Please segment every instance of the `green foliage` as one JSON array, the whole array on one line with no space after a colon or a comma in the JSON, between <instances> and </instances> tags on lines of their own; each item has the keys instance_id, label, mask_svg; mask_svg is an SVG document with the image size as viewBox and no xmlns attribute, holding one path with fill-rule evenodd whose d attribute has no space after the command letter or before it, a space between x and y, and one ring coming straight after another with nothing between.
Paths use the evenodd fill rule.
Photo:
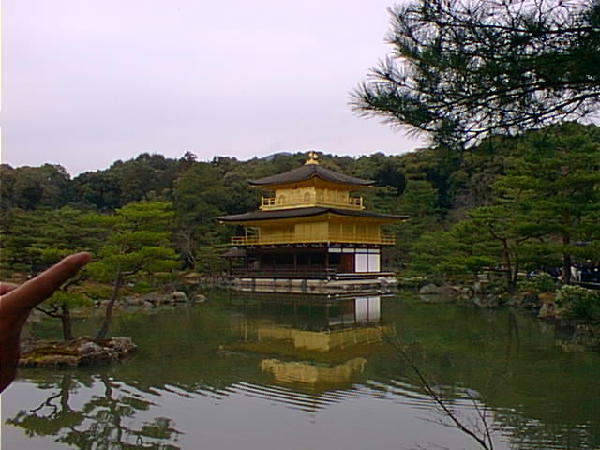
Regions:
<instances>
[{"instance_id":1,"label":"green foliage","mask_svg":"<svg viewBox=\"0 0 600 450\"><path fill-rule=\"evenodd\" d=\"M221 215L241 213L255 208L260 199L256 191L251 191L243 173L239 171L235 160L224 158L217 158L212 164L204 163L196 163L190 166L174 183L173 194L175 209L175 230L174 238L175 246L185 262L187 268L194 269L200 257L203 248L209 247L229 241L231 229L219 226L216 218Z\"/></svg>"},{"instance_id":2,"label":"green foliage","mask_svg":"<svg viewBox=\"0 0 600 450\"><path fill-rule=\"evenodd\" d=\"M517 272L564 266L565 254L572 260L596 260L600 250L600 171L600 128L569 123L513 137L493 136L460 155L445 147L425 148L399 156L387 156L380 153L356 158L321 155L322 166L362 178L377 180L377 186L360 192L370 210L412 217L408 221L386 225L386 232L397 234L397 246L385 250L386 268L432 277L473 275L487 268L506 275L504 283L516 283ZM242 213L258 207L261 195L272 195L249 187L247 181L298 167L306 161L306 153L280 154L245 161L219 156L208 162L200 162L190 153L177 160L145 154L127 161L117 161L105 171L82 174L72 179L58 165L16 169L1 165L0 202L0 271L3 276L32 276L71 251L88 250L96 255L89 271L95 279L113 283L119 267L131 280L155 284L168 283L172 268L179 267L205 275L219 275L225 268L225 260L220 258L236 229L218 224L217 216ZM126 203L130 198L146 200Z\"/></svg>"},{"instance_id":3,"label":"green foliage","mask_svg":"<svg viewBox=\"0 0 600 450\"><path fill-rule=\"evenodd\" d=\"M600 321L600 292L591 290L578 286L567 286L562 287L558 292L556 300L559 305L565 307L567 317L571 319L584 320Z\"/></svg>"},{"instance_id":4,"label":"green foliage","mask_svg":"<svg viewBox=\"0 0 600 450\"><path fill-rule=\"evenodd\" d=\"M453 235L449 233L440 232L424 233L414 244L412 249L413 253L413 260L410 268L418 273L426 274L439 273L438 266L442 261L445 261L454 255L454 250L458 244Z\"/></svg>"},{"instance_id":5,"label":"green foliage","mask_svg":"<svg viewBox=\"0 0 600 450\"><path fill-rule=\"evenodd\" d=\"M206 276L221 276L227 271L227 261L220 256L227 251L226 246L202 246L198 251L196 259L195 271Z\"/></svg>"},{"instance_id":6,"label":"green foliage","mask_svg":"<svg viewBox=\"0 0 600 450\"><path fill-rule=\"evenodd\" d=\"M56 291L49 299L44 302L44 308L49 307L57 306L64 307L71 309L76 307L87 306L91 306L93 303L92 299L86 294L79 292Z\"/></svg>"},{"instance_id":7,"label":"green foliage","mask_svg":"<svg viewBox=\"0 0 600 450\"><path fill-rule=\"evenodd\" d=\"M111 289L109 285L97 283L86 283L81 289L85 294L89 298L95 301L104 300L110 297L111 293Z\"/></svg>"},{"instance_id":8,"label":"green foliage","mask_svg":"<svg viewBox=\"0 0 600 450\"><path fill-rule=\"evenodd\" d=\"M19 208L25 210L32 210L40 208L59 208L67 203L71 195L71 185L70 176L63 167L59 165L45 164L39 167L33 167L25 166L14 169L4 163L0 168L0 174L2 181L0 185L0 210L5 211L10 208Z\"/></svg>"},{"instance_id":9,"label":"green foliage","mask_svg":"<svg viewBox=\"0 0 600 450\"><path fill-rule=\"evenodd\" d=\"M172 185L179 171L179 165L177 161L157 154L142 153L137 157L126 162L116 161L107 172L112 176L114 176L118 184L120 195L120 207L130 202L136 202L150 199L150 193L154 193L154 195L168 195L167 191Z\"/></svg>"},{"instance_id":10,"label":"green foliage","mask_svg":"<svg viewBox=\"0 0 600 450\"><path fill-rule=\"evenodd\" d=\"M129 291L137 293L146 293L154 291L157 288L153 284L148 281L144 280L136 280L136 282L132 285L134 286L129 287L128 290Z\"/></svg>"},{"instance_id":11,"label":"green foliage","mask_svg":"<svg viewBox=\"0 0 600 450\"><path fill-rule=\"evenodd\" d=\"M442 276L476 275L485 267L493 266L497 261L498 247L491 245L482 245L476 241L477 236L470 233L464 234L454 229L448 232L437 232L423 234L415 243L413 250L413 262L410 267L419 273L431 275L436 274Z\"/></svg>"},{"instance_id":12,"label":"green foliage","mask_svg":"<svg viewBox=\"0 0 600 450\"><path fill-rule=\"evenodd\" d=\"M0 256L0 267L5 277L10 276L12 273L34 275L41 267L39 260L39 256L41 251L37 244L37 240L40 233L39 230L43 223L40 219L39 215L19 209L15 208L7 210L0 218L2 226L1 228L0 243L1 247Z\"/></svg>"},{"instance_id":13,"label":"green foliage","mask_svg":"<svg viewBox=\"0 0 600 450\"><path fill-rule=\"evenodd\" d=\"M437 254L430 249L439 247L431 235L414 246L417 266L429 258L429 265L443 273L456 273L480 270L486 266L500 270L505 274L508 289L516 288L518 271L563 266L564 280L568 282L569 268L573 260L598 259L598 221L600 206L600 138L597 127L587 127L568 123L527 134L517 139L503 139L490 142L474 151L479 163L478 173L484 173L486 157L494 174L484 186L487 204L474 207L458 216L460 221L451 227L450 234L438 238L445 246L444 255ZM463 172L461 177L464 188L457 188L457 196L464 189L472 189L474 175L465 181ZM502 148L501 153L489 151L488 147ZM467 201L465 206L474 204Z\"/></svg>"},{"instance_id":14,"label":"green foliage","mask_svg":"<svg viewBox=\"0 0 600 450\"><path fill-rule=\"evenodd\" d=\"M414 0L391 8L392 26L388 39L393 48L392 54L377 67L372 69L368 80L360 85L353 94L354 107L361 114L383 117L394 126L407 127L414 131L432 134L436 142L461 148L485 135L501 133L510 134L588 115L598 110L600 90L599 13L600 7L597 1L564 2L557 0L492 2L487 0Z\"/></svg>"},{"instance_id":15,"label":"green foliage","mask_svg":"<svg viewBox=\"0 0 600 450\"><path fill-rule=\"evenodd\" d=\"M391 210L383 208L377 208L391 214L410 215L409 219L403 222L389 225L388 229L398 236L395 250L397 254L396 265L411 264L413 258L419 256L419 251L415 247L415 243L423 233L433 231L440 228L441 220L441 209L439 205L439 191L428 181L415 177L407 178L403 195L395 197L391 204L395 207Z\"/></svg>"},{"instance_id":16,"label":"green foliage","mask_svg":"<svg viewBox=\"0 0 600 450\"><path fill-rule=\"evenodd\" d=\"M177 267L177 256L170 245L170 238L173 218L172 205L166 202L133 202L118 210L115 214L105 221L107 236L105 244L100 250L96 259L88 265L89 271L100 281L113 281L118 274L125 278L141 272L147 273L172 270Z\"/></svg>"},{"instance_id":17,"label":"green foliage","mask_svg":"<svg viewBox=\"0 0 600 450\"><path fill-rule=\"evenodd\" d=\"M103 234L96 221L92 221L89 214L69 207L53 210L26 211L11 209L9 216L3 224L2 257L2 268L8 273L26 269L32 276L50 266L69 254L84 250L95 252L102 243ZM65 340L72 339L70 309L91 304L91 298L79 292L72 292L71 287L81 281L83 274L63 286L62 290L56 292L38 308L51 317L61 319L63 324L63 336Z\"/></svg>"},{"instance_id":18,"label":"green foliage","mask_svg":"<svg viewBox=\"0 0 600 450\"><path fill-rule=\"evenodd\" d=\"M111 297L106 309L105 318L96 338L106 338L112 319L112 311L120 290L124 283L133 278L145 278L154 273L170 271L178 267L179 263L177 255L173 249L170 240L174 214L172 210L172 204L168 202L155 202L144 201L129 203L116 211L114 215L106 222L108 235L105 244L101 249L96 260L88 265L88 270L97 281L110 282L113 286Z\"/></svg>"},{"instance_id":19,"label":"green foliage","mask_svg":"<svg viewBox=\"0 0 600 450\"><path fill-rule=\"evenodd\" d=\"M117 175L109 171L99 171L97 172L88 172L80 174L73 180L74 200L77 204L89 205L100 211L113 211L121 205L121 187Z\"/></svg>"},{"instance_id":20,"label":"green foliage","mask_svg":"<svg viewBox=\"0 0 600 450\"><path fill-rule=\"evenodd\" d=\"M600 173L598 169L600 162L600 141L595 127L584 127L569 123L529 134L519 141L514 153L507 160L506 174L496 182L497 201L510 207L518 216L516 232L521 236L539 237L547 245L537 247L538 258L543 257L544 246L547 260L552 260L558 252L563 255L563 272L568 276L573 253L577 253L579 257L594 258L593 247L577 247L576 242L598 239L597 219L600 209Z\"/></svg>"},{"instance_id":21,"label":"green foliage","mask_svg":"<svg viewBox=\"0 0 600 450\"><path fill-rule=\"evenodd\" d=\"M95 252L103 239L102 231L98 226L97 217L90 221L90 214L67 206L59 209L53 210L26 211L14 208L8 211L2 219L1 260L2 269L6 272L23 272L33 275L55 263L67 255L79 251L88 251Z\"/></svg>"},{"instance_id":22,"label":"green foliage","mask_svg":"<svg viewBox=\"0 0 600 450\"><path fill-rule=\"evenodd\" d=\"M539 293L544 292L553 292L557 290L556 281L553 277L548 274L544 273L540 273L530 277L528 277L521 281L519 285L520 289L526 291L530 291Z\"/></svg>"}]
</instances>

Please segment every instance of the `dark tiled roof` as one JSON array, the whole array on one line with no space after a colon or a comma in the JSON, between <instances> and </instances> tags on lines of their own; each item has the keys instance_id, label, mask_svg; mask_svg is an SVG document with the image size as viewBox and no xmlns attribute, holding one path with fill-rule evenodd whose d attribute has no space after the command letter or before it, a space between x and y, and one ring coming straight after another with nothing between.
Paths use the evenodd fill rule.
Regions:
<instances>
[{"instance_id":1,"label":"dark tiled roof","mask_svg":"<svg viewBox=\"0 0 600 450\"><path fill-rule=\"evenodd\" d=\"M218 219L224 222L241 222L261 220L279 219L316 216L329 213L339 215L346 216L395 220L407 219L410 216L400 216L384 214L361 210L351 210L334 208L314 207L300 208L278 210L266 211L259 210L243 214L218 217Z\"/></svg>"},{"instance_id":2,"label":"dark tiled roof","mask_svg":"<svg viewBox=\"0 0 600 450\"><path fill-rule=\"evenodd\" d=\"M353 177L326 169L317 164L306 164L306 165L288 172L278 174L256 180L248 180L249 184L256 186L264 186L286 184L304 181L317 177L329 182L352 185L363 186L369 186L374 184L375 182L371 180L367 180Z\"/></svg>"}]
</instances>

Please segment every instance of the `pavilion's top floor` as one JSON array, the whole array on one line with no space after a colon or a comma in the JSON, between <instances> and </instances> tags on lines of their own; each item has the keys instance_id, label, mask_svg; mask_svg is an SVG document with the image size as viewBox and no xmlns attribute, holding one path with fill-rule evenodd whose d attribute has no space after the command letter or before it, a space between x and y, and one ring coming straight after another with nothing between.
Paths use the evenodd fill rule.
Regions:
<instances>
[{"instance_id":1,"label":"pavilion's top floor","mask_svg":"<svg viewBox=\"0 0 600 450\"><path fill-rule=\"evenodd\" d=\"M351 192L357 189L373 186L374 181L357 178L329 170L321 166L318 161L318 154L311 152L305 165L296 169L256 180L249 180L250 185L257 187L267 188L275 193L271 196L263 196L260 209L265 211L296 208L329 207L356 210L365 209L362 197L352 196Z\"/></svg>"}]
</instances>

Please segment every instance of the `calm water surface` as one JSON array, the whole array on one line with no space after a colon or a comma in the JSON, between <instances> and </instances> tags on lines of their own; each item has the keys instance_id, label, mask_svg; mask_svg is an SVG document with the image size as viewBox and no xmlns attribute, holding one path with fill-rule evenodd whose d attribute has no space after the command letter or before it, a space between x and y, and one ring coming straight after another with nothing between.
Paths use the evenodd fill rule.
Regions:
<instances>
[{"instance_id":1,"label":"calm water surface","mask_svg":"<svg viewBox=\"0 0 600 450\"><path fill-rule=\"evenodd\" d=\"M320 298L210 294L207 304L153 310L149 313L117 316L112 334L131 336L140 347L135 358L113 367L61 370L22 370L16 383L2 395L2 450L39 449L262 449L405 449L426 448L481 449L471 437L456 427L434 396L478 437L489 430L495 449L600 449L600 354L569 343L570 333L512 311L487 311L465 307L426 304L408 295L390 298L373 296L331 301ZM43 337L58 333L58 324L43 321L32 328L34 333ZM76 333L97 328L92 320L77 323Z\"/></svg>"}]
</instances>

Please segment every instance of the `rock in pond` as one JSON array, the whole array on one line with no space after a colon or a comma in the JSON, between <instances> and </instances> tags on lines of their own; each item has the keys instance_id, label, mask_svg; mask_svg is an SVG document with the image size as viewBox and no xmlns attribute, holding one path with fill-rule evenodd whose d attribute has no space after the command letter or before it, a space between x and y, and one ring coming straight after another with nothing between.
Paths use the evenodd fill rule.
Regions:
<instances>
[{"instance_id":1,"label":"rock in pond","mask_svg":"<svg viewBox=\"0 0 600 450\"><path fill-rule=\"evenodd\" d=\"M184 292L179 291L175 291L171 293L172 298L172 302L175 303L188 303L189 301L187 294Z\"/></svg>"},{"instance_id":2,"label":"rock in pond","mask_svg":"<svg viewBox=\"0 0 600 450\"><path fill-rule=\"evenodd\" d=\"M419 294L422 301L430 303L434 303L451 302L455 300L458 295L458 291L452 287L446 285L442 286L438 286L434 284L427 284L420 289Z\"/></svg>"},{"instance_id":3,"label":"rock in pond","mask_svg":"<svg viewBox=\"0 0 600 450\"><path fill-rule=\"evenodd\" d=\"M37 341L24 346L19 366L26 367L72 367L87 366L97 364L108 364L122 359L136 351L137 347L129 337L117 337L105 339L96 339L83 337L67 341Z\"/></svg>"},{"instance_id":4,"label":"rock in pond","mask_svg":"<svg viewBox=\"0 0 600 450\"><path fill-rule=\"evenodd\" d=\"M500 306L501 300L499 296L495 294L488 294L481 296L475 296L472 301L474 305L483 308L496 308Z\"/></svg>"}]
</instances>

